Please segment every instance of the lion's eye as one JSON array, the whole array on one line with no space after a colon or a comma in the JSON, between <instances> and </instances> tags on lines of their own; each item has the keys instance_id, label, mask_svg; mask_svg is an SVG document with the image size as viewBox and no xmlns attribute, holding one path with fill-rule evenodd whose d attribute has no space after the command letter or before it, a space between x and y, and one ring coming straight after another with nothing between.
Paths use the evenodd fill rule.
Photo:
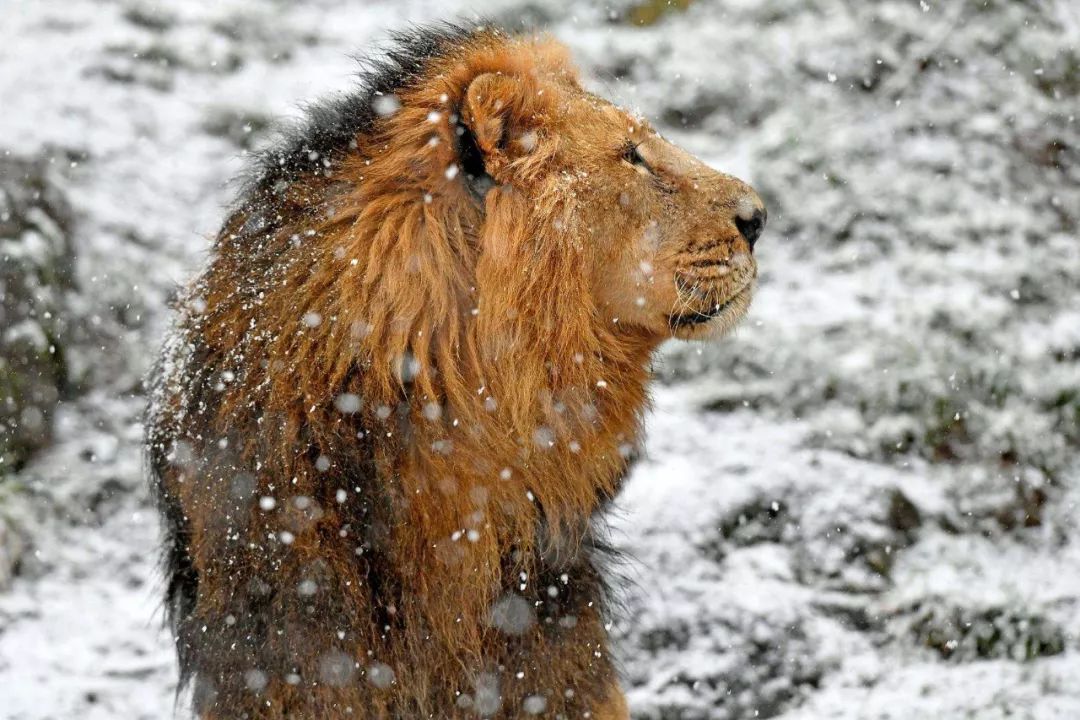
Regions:
<instances>
[{"instance_id":1,"label":"lion's eye","mask_svg":"<svg viewBox=\"0 0 1080 720\"><path fill-rule=\"evenodd\" d=\"M628 142L624 148L622 159L627 162L637 167L640 167L647 170L650 170L649 166L639 153L637 144Z\"/></svg>"}]
</instances>

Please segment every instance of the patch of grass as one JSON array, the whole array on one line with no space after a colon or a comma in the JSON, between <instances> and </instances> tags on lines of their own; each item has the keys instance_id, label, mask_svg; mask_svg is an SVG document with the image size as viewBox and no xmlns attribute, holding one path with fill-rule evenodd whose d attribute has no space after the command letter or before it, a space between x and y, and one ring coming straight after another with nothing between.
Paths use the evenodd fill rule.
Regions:
<instances>
[{"instance_id":1,"label":"patch of grass","mask_svg":"<svg viewBox=\"0 0 1080 720\"><path fill-rule=\"evenodd\" d=\"M141 7L137 6L127 9L123 14L124 19L131 24L154 33L162 33L173 27L176 23L176 17L164 12L159 8Z\"/></svg>"},{"instance_id":2,"label":"patch of grass","mask_svg":"<svg viewBox=\"0 0 1080 720\"><path fill-rule=\"evenodd\" d=\"M664 16L673 12L682 12L688 9L694 0L646 0L628 9L626 20L629 24L641 27L651 26L659 22Z\"/></svg>"},{"instance_id":3,"label":"patch of grass","mask_svg":"<svg viewBox=\"0 0 1080 720\"><path fill-rule=\"evenodd\" d=\"M912 635L917 643L935 651L944 659L956 662L967 662L992 659L1011 659L1017 661L1030 661L1038 658L1061 654L1065 650L1066 638L1063 628L1037 613L1027 613L1021 608L996 607L979 610L933 607L921 607L911 628Z\"/></svg>"}]
</instances>

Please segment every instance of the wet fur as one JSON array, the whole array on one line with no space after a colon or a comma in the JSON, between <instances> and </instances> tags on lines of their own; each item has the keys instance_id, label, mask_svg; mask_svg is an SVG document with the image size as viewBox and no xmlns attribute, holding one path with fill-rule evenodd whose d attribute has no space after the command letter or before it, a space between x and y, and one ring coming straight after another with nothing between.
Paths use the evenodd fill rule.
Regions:
<instances>
[{"instance_id":1,"label":"wet fur","mask_svg":"<svg viewBox=\"0 0 1080 720\"><path fill-rule=\"evenodd\" d=\"M618 490L638 446L652 351L668 332L672 307L703 313L732 295L732 310L714 322L730 326L748 304L755 268L730 218L747 187L654 140L641 146L653 167L650 181L620 158L626 132L643 134L645 127L581 90L564 48L546 39L512 37L491 29L444 26L400 34L384 59L368 65L362 91L310 109L309 119L264 155L214 244L209 265L178 303L178 319L155 375L147 431L148 462L165 526L167 605L184 680L193 680L195 710L203 718L512 718L543 703L543 717L627 719L606 634L610 551L599 518ZM665 273L684 272L693 293L679 296L676 281L643 276L631 242L599 243L598 238L644 238ZM593 166L574 167L560 135L573 131L594 154ZM633 296L647 291L659 308L635 323L617 321L643 309ZM653 217L665 217L677 241L652 242ZM393 93L401 108L384 118L375 111L378 97ZM507 626L506 609L521 611Z\"/></svg>"},{"instance_id":2,"label":"wet fur","mask_svg":"<svg viewBox=\"0 0 1080 720\"><path fill-rule=\"evenodd\" d=\"M351 347L357 327L331 318L349 315L330 291L336 278L312 276L306 267L330 264L335 275L348 266L328 254L333 237L365 215L365 204L330 225L320 216L340 174L357 137L370 134L378 120L372 99L410 87L434 57L498 35L464 28L445 27L400 34L387 58L368 67L364 91L311 109L308 122L267 153L216 244L211 267L180 306L181 321L157 376L158 407L149 420L149 461L165 526L167 605L184 680L195 679L194 708L204 717L476 717L465 698L477 695L476 683L499 679L501 717L517 716L525 696L540 695L553 715L602 705L615 684L614 671L604 650L605 560L611 555L591 517L615 491L624 461L605 462L606 484L588 483L568 494L555 486L530 502L515 479L515 492L490 493L509 529L479 543L446 544L469 513L411 504L408 490L430 493L459 509L435 476L443 456L413 462L433 470L428 477L404 483L399 457L448 430L423 428L423 401L446 403L447 415L474 424L488 421L468 411L489 397L476 391L501 380L465 367L470 380L455 388L422 370L408 383L389 370L377 377L360 349ZM519 637L489 628L489 607L503 596L522 596L535 606L535 626ZM303 367L279 383L254 363L256 355ZM348 391L365 397L365 408L353 416L336 411L333 399ZM410 328L372 344L408 358ZM436 333L452 299L442 295L419 327ZM332 337L307 332L294 321L320 309ZM247 327L257 305L261 315L277 323L272 340ZM387 687L365 680L365 674L389 666L395 678ZM408 225L415 217L388 206L378 219ZM508 439L487 437L478 453L484 462ZM498 485L503 465L490 464L477 473ZM271 513L258 508L259 497L275 496L279 504ZM421 590L432 562L446 569ZM293 234L300 229L318 229L297 248ZM475 598L462 597L461 582L476 583ZM453 492L465 497L470 512L476 504L464 484ZM434 354L449 350L425 343L414 352ZM439 273L450 258L433 256L431 271ZM326 473L315 469L319 457L334 458ZM291 546L280 543L281 532L295 533ZM479 349L457 346L453 350L479 356ZM269 297L278 276L286 287ZM337 503L337 490L347 490L349 501ZM192 303L207 304L205 313L192 312ZM523 684L512 677L520 669L528 674ZM521 421L537 415L523 407ZM631 402L633 423L641 402ZM234 378L222 388L227 368Z\"/></svg>"}]
</instances>

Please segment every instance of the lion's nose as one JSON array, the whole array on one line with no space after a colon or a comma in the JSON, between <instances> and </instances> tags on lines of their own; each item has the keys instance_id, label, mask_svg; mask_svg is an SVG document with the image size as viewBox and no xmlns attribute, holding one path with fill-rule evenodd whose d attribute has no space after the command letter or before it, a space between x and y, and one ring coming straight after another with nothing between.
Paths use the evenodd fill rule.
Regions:
<instances>
[{"instance_id":1,"label":"lion's nose","mask_svg":"<svg viewBox=\"0 0 1080 720\"><path fill-rule=\"evenodd\" d=\"M767 218L767 211L763 208L756 208L746 217L740 215L736 217L735 222L736 227L746 240L752 252L765 226Z\"/></svg>"}]
</instances>

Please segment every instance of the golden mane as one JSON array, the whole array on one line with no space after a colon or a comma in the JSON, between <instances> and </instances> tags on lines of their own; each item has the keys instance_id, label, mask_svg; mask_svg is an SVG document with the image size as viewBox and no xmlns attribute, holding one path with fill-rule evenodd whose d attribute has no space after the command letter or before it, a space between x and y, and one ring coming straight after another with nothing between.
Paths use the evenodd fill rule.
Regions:
<instances>
[{"instance_id":1,"label":"golden mane","mask_svg":"<svg viewBox=\"0 0 1080 720\"><path fill-rule=\"evenodd\" d=\"M586 171L566 164L560 133L569 97L589 102L563 48L549 39L512 37L491 29L420 31L397 50L395 79L376 78L369 96L344 110L363 122L308 134L288 152L273 153L216 240L210 264L181 301L178 326L159 370L147 442L169 536L170 601L183 671L196 677L196 709L205 717L341 716L347 707L367 717L474 717L491 677L524 663L549 712L623 719L625 710L607 651L594 516L614 494L637 447L651 353L661 337L614 323L597 301L587 268L601 266L592 236L614 213L590 205ZM499 703L518 708L528 688L502 687ZM670 167L702 172L675 154ZM362 669L370 682L357 686L352 675ZM749 302L748 289L735 297L741 309ZM725 175L723 188L745 188ZM709 208L728 207L711 195Z\"/></svg>"},{"instance_id":2,"label":"golden mane","mask_svg":"<svg viewBox=\"0 0 1080 720\"><path fill-rule=\"evenodd\" d=\"M485 32L429 70L436 80L400 92L400 110L379 121L371 137L333 173L288 188L286 202L300 209L265 242L283 247L257 305L235 290L250 261L247 237L231 230L222 236L210 275L195 287L216 321L202 325L206 344L259 358L267 367L235 375L243 389L224 396L216 419L226 425L256 396L264 412L295 416L296 428L341 425L346 421L334 403L342 394L364 399L359 414L378 425L407 402L412 429L408 451L426 479L453 470L462 482L493 483L504 468L489 468L467 477L461 468L481 466L480 458L519 456L529 468L495 487L514 488L505 500L520 501L529 489L549 521L577 523L592 514L599 498L613 493L617 470L626 461L617 449L633 439L642 405L646 361L652 345L617 339L590 305L576 255L586 251L576 230L571 180L541 172L553 157L556 138L545 133L546 119L561 94L560 82L576 82L561 46ZM490 72L532 78L536 84L521 93L530 105L513 111L535 121L535 148L515 162L515 176L538 178L533 186L500 187L481 209L453 177L458 165L454 99L463 97L470 80ZM607 426L621 429L608 443L594 423L603 404ZM609 459L595 475L581 475L596 451ZM246 211L229 225L251 222ZM451 455L440 441L454 443ZM461 463L472 452L479 460Z\"/></svg>"}]
</instances>

